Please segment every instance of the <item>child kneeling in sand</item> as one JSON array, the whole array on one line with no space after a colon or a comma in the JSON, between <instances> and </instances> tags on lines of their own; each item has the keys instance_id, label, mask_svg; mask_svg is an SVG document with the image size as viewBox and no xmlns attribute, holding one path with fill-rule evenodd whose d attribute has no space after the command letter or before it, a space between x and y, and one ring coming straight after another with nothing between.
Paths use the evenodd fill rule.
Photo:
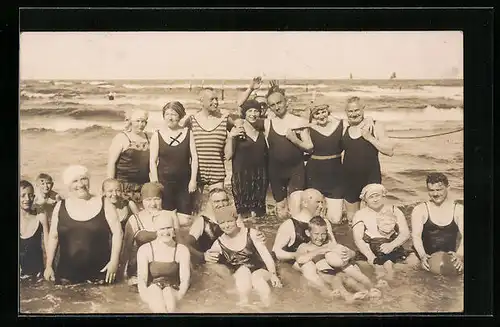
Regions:
<instances>
[{"instance_id":1,"label":"child kneeling in sand","mask_svg":"<svg viewBox=\"0 0 500 327\"><path fill-rule=\"evenodd\" d=\"M299 254L297 261L303 272L309 269L316 269L323 281L330 285L333 289L332 295L341 295L348 303L358 299L363 299L367 295L373 298L380 297L381 293L373 284L367 276L363 274L357 265L351 263L351 259L354 255L354 251L328 238L327 222L321 216L315 216L310 220L306 235L310 238L310 242L301 244L297 250ZM356 293L352 294L346 290L343 284L344 282L356 290ZM317 285L318 281L309 281ZM304 273L304 277L311 275Z\"/></svg>"},{"instance_id":2,"label":"child kneeling in sand","mask_svg":"<svg viewBox=\"0 0 500 327\"><path fill-rule=\"evenodd\" d=\"M190 253L187 247L175 241L175 235L174 222L171 214L163 210L154 220L153 224L157 234L156 239L148 243L141 245L137 253L137 261L138 289L141 299L148 304L151 310L155 313L175 312L177 301L181 300L188 290L190 281Z\"/></svg>"},{"instance_id":3,"label":"child kneeling in sand","mask_svg":"<svg viewBox=\"0 0 500 327\"><path fill-rule=\"evenodd\" d=\"M227 206L213 210L215 217L223 233L213 244L211 248L205 253L205 258L206 262L216 263L217 262L227 266L232 273L235 280L236 288L239 295L239 300L238 305L244 306L249 304L249 298L253 287L258 294L263 305L268 307L271 302L270 296L272 292L267 282L270 281L273 287L282 287L281 282L277 275L275 265L272 256L264 243L259 241L257 235L258 231L254 229L250 228L239 227L236 222L237 216L235 209L230 206Z\"/></svg>"}]
</instances>

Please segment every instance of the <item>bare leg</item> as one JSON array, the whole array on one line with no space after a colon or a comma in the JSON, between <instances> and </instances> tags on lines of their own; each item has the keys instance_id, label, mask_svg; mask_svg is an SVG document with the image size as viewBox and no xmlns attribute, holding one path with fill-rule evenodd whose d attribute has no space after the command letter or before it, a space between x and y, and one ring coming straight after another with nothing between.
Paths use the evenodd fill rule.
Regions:
<instances>
[{"instance_id":1,"label":"bare leg","mask_svg":"<svg viewBox=\"0 0 500 327\"><path fill-rule=\"evenodd\" d=\"M172 313L170 312L175 312L176 308L176 291L174 290L170 287L165 287L163 290L163 294L165 306L166 306L167 312Z\"/></svg>"},{"instance_id":2,"label":"bare leg","mask_svg":"<svg viewBox=\"0 0 500 327\"><path fill-rule=\"evenodd\" d=\"M252 275L249 269L245 266L241 266L234 274L233 276L235 280L236 288L239 295L239 300L238 305L245 305L249 304L249 299L250 293L252 289Z\"/></svg>"},{"instance_id":3,"label":"bare leg","mask_svg":"<svg viewBox=\"0 0 500 327\"><path fill-rule=\"evenodd\" d=\"M343 201L342 199L337 199L325 198L327 210L326 217L332 224L339 224L341 220L342 217Z\"/></svg>"},{"instance_id":4,"label":"bare leg","mask_svg":"<svg viewBox=\"0 0 500 327\"><path fill-rule=\"evenodd\" d=\"M166 313L167 311L165 304L165 300L164 299L162 290L156 285L155 284L151 284L147 289L147 303L149 306L150 310L154 313Z\"/></svg>"},{"instance_id":5,"label":"bare leg","mask_svg":"<svg viewBox=\"0 0 500 327\"><path fill-rule=\"evenodd\" d=\"M269 307L271 303L271 297L270 299L271 291L270 287L268 283L270 278L270 274L267 270L263 269L256 270L252 274L252 284L254 288L258 294L262 303L265 307Z\"/></svg>"},{"instance_id":6,"label":"bare leg","mask_svg":"<svg viewBox=\"0 0 500 327\"><path fill-rule=\"evenodd\" d=\"M293 217L297 215L301 210L300 206L300 202L302 191L293 191L289 196L289 211L291 216Z\"/></svg>"},{"instance_id":7,"label":"bare leg","mask_svg":"<svg viewBox=\"0 0 500 327\"><path fill-rule=\"evenodd\" d=\"M365 287L360 283L353 278L345 274L343 276L343 283L354 290L356 292L364 291L365 289Z\"/></svg>"},{"instance_id":8,"label":"bare leg","mask_svg":"<svg viewBox=\"0 0 500 327\"><path fill-rule=\"evenodd\" d=\"M314 288L318 289L321 293L321 294L325 296L329 296L331 295L331 291L327 284L324 281L320 276L317 271L316 265L311 261L304 264L301 268L301 270L303 275L313 288Z\"/></svg>"},{"instance_id":9,"label":"bare leg","mask_svg":"<svg viewBox=\"0 0 500 327\"><path fill-rule=\"evenodd\" d=\"M360 202L357 202L351 203L347 201L345 201L346 207L346 211L347 219L350 225L352 224L352 220L355 213L359 210L360 206Z\"/></svg>"},{"instance_id":10,"label":"bare leg","mask_svg":"<svg viewBox=\"0 0 500 327\"><path fill-rule=\"evenodd\" d=\"M420 267L420 261L416 254L415 253L411 253L406 259L406 263L412 267L414 268L419 267Z\"/></svg>"},{"instance_id":11,"label":"bare leg","mask_svg":"<svg viewBox=\"0 0 500 327\"><path fill-rule=\"evenodd\" d=\"M386 274L385 276L386 280L392 280L394 277L394 271L393 262L389 260L383 264L384 269L385 267Z\"/></svg>"},{"instance_id":12,"label":"bare leg","mask_svg":"<svg viewBox=\"0 0 500 327\"><path fill-rule=\"evenodd\" d=\"M288 215L288 204L286 199L283 200L279 202L276 202L276 213L279 219L286 219Z\"/></svg>"},{"instance_id":13,"label":"bare leg","mask_svg":"<svg viewBox=\"0 0 500 327\"><path fill-rule=\"evenodd\" d=\"M342 272L335 275L331 275L320 273L319 274L321 277L326 282L331 286L333 290L332 294L333 296L337 296L337 294L343 298L347 303L352 303L354 300L353 296L344 286L342 281L343 277L342 278L343 273Z\"/></svg>"},{"instance_id":14,"label":"bare leg","mask_svg":"<svg viewBox=\"0 0 500 327\"><path fill-rule=\"evenodd\" d=\"M353 278L360 283L367 289L373 288L373 284L369 278L364 274L361 271L357 265L349 265L343 270L347 275Z\"/></svg>"}]
</instances>

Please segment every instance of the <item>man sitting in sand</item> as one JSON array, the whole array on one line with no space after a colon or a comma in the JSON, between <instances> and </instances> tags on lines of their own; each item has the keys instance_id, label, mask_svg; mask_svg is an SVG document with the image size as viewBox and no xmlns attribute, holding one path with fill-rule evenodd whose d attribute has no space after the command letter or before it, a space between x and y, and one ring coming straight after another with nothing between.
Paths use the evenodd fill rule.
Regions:
<instances>
[{"instance_id":1,"label":"man sitting in sand","mask_svg":"<svg viewBox=\"0 0 500 327\"><path fill-rule=\"evenodd\" d=\"M464 254L463 250L464 244L463 205L456 202L448 196L449 184L448 178L442 172L431 173L427 176L426 183L430 201L422 203L414 207L411 220L413 246L418 257L418 259L413 258L417 263L420 258L422 268L429 271L430 267L428 261L429 257L434 253L441 251L451 254L454 267L460 272L462 271ZM457 248L458 235L460 238L460 242Z\"/></svg>"},{"instance_id":2,"label":"man sitting in sand","mask_svg":"<svg viewBox=\"0 0 500 327\"><path fill-rule=\"evenodd\" d=\"M189 230L189 233L182 241L190 250L193 263L201 263L205 261L205 253L213 244L215 240L223 234L223 232L219 226L216 219L216 215L214 211L220 208L225 207L230 205L230 199L226 191L221 188L213 188L209 194L209 202L204 213L195 218ZM265 241L264 233L258 232L257 235L260 241ZM238 218L237 223L239 227L244 227L244 222Z\"/></svg>"}]
</instances>

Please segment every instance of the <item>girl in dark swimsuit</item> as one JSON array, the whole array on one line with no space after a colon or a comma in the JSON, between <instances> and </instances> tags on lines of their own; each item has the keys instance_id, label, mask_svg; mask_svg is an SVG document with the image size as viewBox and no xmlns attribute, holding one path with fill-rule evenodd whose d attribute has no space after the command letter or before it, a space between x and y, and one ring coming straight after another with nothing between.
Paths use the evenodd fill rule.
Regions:
<instances>
[{"instance_id":1,"label":"girl in dark swimsuit","mask_svg":"<svg viewBox=\"0 0 500 327\"><path fill-rule=\"evenodd\" d=\"M152 312L159 313L174 312L178 301L186 294L190 281L190 254L187 247L175 241L175 232L173 218L166 211L162 211L154 220L154 225L157 235L156 239L148 243L142 244L137 253L138 277L138 288L141 299L148 304Z\"/></svg>"},{"instance_id":2,"label":"girl in dark swimsuit","mask_svg":"<svg viewBox=\"0 0 500 327\"><path fill-rule=\"evenodd\" d=\"M276 268L272 257L264 243L257 241L257 230L238 227L236 222L237 218L236 212L231 206L226 207L214 210L215 215L219 225L224 234L219 237L208 251L212 253L220 253L218 262L228 267L233 274L240 300L238 305L247 305L252 287L257 291L263 304L267 307L270 303L270 288L267 281L270 281L273 287L281 287L281 283L276 273Z\"/></svg>"}]
</instances>

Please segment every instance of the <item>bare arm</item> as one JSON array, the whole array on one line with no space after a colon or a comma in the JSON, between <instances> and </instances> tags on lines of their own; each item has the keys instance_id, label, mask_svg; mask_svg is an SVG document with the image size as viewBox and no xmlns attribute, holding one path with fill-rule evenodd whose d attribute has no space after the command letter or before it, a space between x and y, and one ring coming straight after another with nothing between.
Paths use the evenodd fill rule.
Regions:
<instances>
[{"instance_id":1,"label":"bare arm","mask_svg":"<svg viewBox=\"0 0 500 327\"><path fill-rule=\"evenodd\" d=\"M111 231L112 235L112 241L110 261L116 267L118 266L121 249L123 235L121 225L115 209L112 203L111 203L106 198L103 203L104 207L105 216Z\"/></svg>"},{"instance_id":2,"label":"bare arm","mask_svg":"<svg viewBox=\"0 0 500 327\"><path fill-rule=\"evenodd\" d=\"M123 140L124 134L123 136L121 132L120 134L116 135L113 139L108 152L107 175L108 178L115 178L116 176L116 163L120 155L124 148L123 144Z\"/></svg>"},{"instance_id":3,"label":"bare arm","mask_svg":"<svg viewBox=\"0 0 500 327\"><path fill-rule=\"evenodd\" d=\"M125 226L124 237L123 236L122 248L119 262L121 263L121 267L120 265L118 271L118 276L122 277L124 276L124 272L125 266L130 259L130 253L131 255L134 240L133 238L134 232L133 228L131 224L131 220L129 217L129 219Z\"/></svg>"},{"instance_id":4,"label":"bare arm","mask_svg":"<svg viewBox=\"0 0 500 327\"><path fill-rule=\"evenodd\" d=\"M463 215L463 209L464 209L463 205L457 204L456 207L455 217L455 221L458 227L459 231L461 235L460 243L457 249L456 254L462 257L464 256L464 248L463 250L464 242L464 236Z\"/></svg>"},{"instance_id":5,"label":"bare arm","mask_svg":"<svg viewBox=\"0 0 500 327\"><path fill-rule=\"evenodd\" d=\"M394 153L394 146L386 135L385 127L378 121L374 126L376 138L370 133L363 136L366 140L372 144L378 151L385 155L392 157Z\"/></svg>"},{"instance_id":6,"label":"bare arm","mask_svg":"<svg viewBox=\"0 0 500 327\"><path fill-rule=\"evenodd\" d=\"M292 224L291 220L287 220L279 227L276 236L274 244L272 249L276 256L280 260L287 260L296 259L297 254L293 252L288 252L283 249L285 247L289 244L290 240L290 236Z\"/></svg>"},{"instance_id":7,"label":"bare arm","mask_svg":"<svg viewBox=\"0 0 500 327\"><path fill-rule=\"evenodd\" d=\"M178 248L177 248L179 267L180 282L178 294L178 299L182 298L186 293L189 287L191 274L190 267L191 261L190 257L190 253L187 247L181 244L177 244Z\"/></svg>"},{"instance_id":8,"label":"bare arm","mask_svg":"<svg viewBox=\"0 0 500 327\"><path fill-rule=\"evenodd\" d=\"M327 253L328 252L332 250L330 249L329 249L327 245L313 249L312 250L309 244L302 243L297 250L297 255L296 259L297 263L301 264L301 265L306 263L312 260L315 256Z\"/></svg>"},{"instance_id":9,"label":"bare arm","mask_svg":"<svg viewBox=\"0 0 500 327\"><path fill-rule=\"evenodd\" d=\"M262 82L262 78L260 77L254 77L250 83L248 88L239 96L238 97L237 104L240 108L242 104L249 99L250 96L254 90L259 88L260 87Z\"/></svg>"},{"instance_id":10,"label":"bare arm","mask_svg":"<svg viewBox=\"0 0 500 327\"><path fill-rule=\"evenodd\" d=\"M52 269L55 252L58 245L58 230L57 232L58 224L58 218L61 202L58 202L54 208L52 215L50 231L49 230L48 244L46 248L46 263L45 267Z\"/></svg>"},{"instance_id":11,"label":"bare arm","mask_svg":"<svg viewBox=\"0 0 500 327\"><path fill-rule=\"evenodd\" d=\"M225 146L224 151L224 156L226 161L227 161L231 160L234 153L234 149L235 143L233 138L230 132L227 133L227 134ZM234 128L231 130L233 133Z\"/></svg>"},{"instance_id":12,"label":"bare arm","mask_svg":"<svg viewBox=\"0 0 500 327\"><path fill-rule=\"evenodd\" d=\"M395 208L395 214L397 218L397 223L399 230L399 235L391 242L395 248L402 245L409 239L410 235L410 233L409 228L404 215L399 208Z\"/></svg>"},{"instance_id":13,"label":"bare arm","mask_svg":"<svg viewBox=\"0 0 500 327\"><path fill-rule=\"evenodd\" d=\"M138 214L139 212L139 210L135 202L133 201L129 201L128 204L130 210L132 214Z\"/></svg>"},{"instance_id":14,"label":"bare arm","mask_svg":"<svg viewBox=\"0 0 500 327\"><path fill-rule=\"evenodd\" d=\"M149 245L145 244L138 249L137 254L137 277L139 295L144 302L148 302L148 296L147 285L149 269L148 264L149 266L149 255L148 250L150 249Z\"/></svg>"},{"instance_id":15,"label":"bare arm","mask_svg":"<svg viewBox=\"0 0 500 327\"><path fill-rule=\"evenodd\" d=\"M159 152L159 140L158 136L159 132L157 132L152 135L150 142L150 158L149 162L150 174L150 181L153 182L158 182L158 169L157 164L158 166Z\"/></svg>"},{"instance_id":16,"label":"bare arm","mask_svg":"<svg viewBox=\"0 0 500 327\"><path fill-rule=\"evenodd\" d=\"M422 235L423 228L425 216L424 208L425 204L421 204L413 208L411 219L412 233L411 231L413 245L421 259L426 256L427 255L423 246Z\"/></svg>"},{"instance_id":17,"label":"bare arm","mask_svg":"<svg viewBox=\"0 0 500 327\"><path fill-rule=\"evenodd\" d=\"M273 259L269 251L266 246L263 242L259 241L256 235L256 230L251 229L250 232L250 236L253 242L256 249L264 262L266 266L268 271L273 274L276 274L276 267Z\"/></svg>"},{"instance_id":18,"label":"bare arm","mask_svg":"<svg viewBox=\"0 0 500 327\"><path fill-rule=\"evenodd\" d=\"M194 134L190 133L190 141L189 139L190 144L191 162L191 176L190 180L195 183L197 179L198 169L198 158L196 146L193 135Z\"/></svg>"},{"instance_id":19,"label":"bare arm","mask_svg":"<svg viewBox=\"0 0 500 327\"><path fill-rule=\"evenodd\" d=\"M369 246L363 239L364 231L365 227L364 224L359 217L356 217L356 213L353 219L353 237L356 245L359 250L367 259L369 263L373 263L373 261L376 257L372 251L371 250Z\"/></svg>"},{"instance_id":20,"label":"bare arm","mask_svg":"<svg viewBox=\"0 0 500 327\"><path fill-rule=\"evenodd\" d=\"M49 229L47 217L46 212L40 212L37 214L37 218L40 222L42 226L43 238L43 243L45 250L46 251L47 251L49 240Z\"/></svg>"}]
</instances>

